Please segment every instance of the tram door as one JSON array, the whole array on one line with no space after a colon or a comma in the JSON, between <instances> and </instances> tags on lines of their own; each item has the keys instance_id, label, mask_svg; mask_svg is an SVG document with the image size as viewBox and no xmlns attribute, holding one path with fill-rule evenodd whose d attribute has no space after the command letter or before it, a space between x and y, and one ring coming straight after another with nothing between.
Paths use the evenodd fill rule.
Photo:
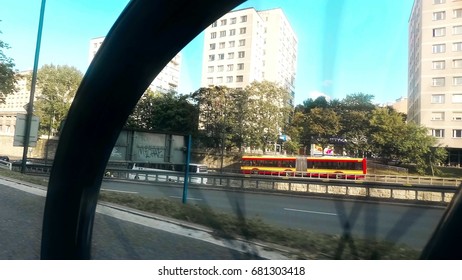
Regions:
<instances>
[{"instance_id":1,"label":"tram door","mask_svg":"<svg viewBox=\"0 0 462 280\"><path fill-rule=\"evenodd\" d=\"M296 171L299 172L307 172L307 158L305 157L297 157L296 160Z\"/></svg>"}]
</instances>

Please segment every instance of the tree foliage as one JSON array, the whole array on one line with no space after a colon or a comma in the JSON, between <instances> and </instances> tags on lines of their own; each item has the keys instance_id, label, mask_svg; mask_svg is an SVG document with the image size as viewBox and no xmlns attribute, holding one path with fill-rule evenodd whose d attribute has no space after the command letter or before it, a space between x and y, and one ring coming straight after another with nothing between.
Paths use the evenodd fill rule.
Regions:
<instances>
[{"instance_id":1,"label":"tree foliage","mask_svg":"<svg viewBox=\"0 0 462 280\"><path fill-rule=\"evenodd\" d=\"M249 95L249 106L247 124L249 128L248 145L264 150L269 142L276 143L279 135L285 128L289 120L291 109L288 102L290 97L288 91L276 85L275 83L266 81L262 82L254 82L245 88Z\"/></svg>"},{"instance_id":2,"label":"tree foliage","mask_svg":"<svg viewBox=\"0 0 462 280\"><path fill-rule=\"evenodd\" d=\"M149 89L141 98L126 122L126 127L130 128L163 132L169 132L183 134L195 134L197 130L197 114L196 107L189 101L188 96L179 94L175 92L162 93L158 92L153 92Z\"/></svg>"},{"instance_id":3,"label":"tree foliage","mask_svg":"<svg viewBox=\"0 0 462 280\"><path fill-rule=\"evenodd\" d=\"M15 65L13 59L4 54L4 50L9 48L9 45L4 42L0 39L0 104L5 102L6 96L10 94L14 93L15 89L16 79L16 72L14 69ZM1 30L0 33L1 35Z\"/></svg>"},{"instance_id":4,"label":"tree foliage","mask_svg":"<svg viewBox=\"0 0 462 280\"><path fill-rule=\"evenodd\" d=\"M205 88L201 88L191 95L196 102L200 112L199 123L202 142L208 147L217 148L223 145L228 149L235 148L241 151L244 146L258 148L265 150L267 143L271 142L274 144L278 140L278 136L287 123L290 111L288 105L289 95L287 91L270 82L255 82L243 89L232 89L221 86L216 86Z\"/></svg>"},{"instance_id":5,"label":"tree foliage","mask_svg":"<svg viewBox=\"0 0 462 280\"><path fill-rule=\"evenodd\" d=\"M423 174L430 168L434 175L434 166L441 164L447 155L441 147L438 147L436 139L428 134L427 128L413 123L407 123L402 119L402 115L388 108L377 108L373 113L371 124L373 133L371 134L374 150L374 152L387 162L391 160L403 164L415 164L416 168L419 173Z\"/></svg>"},{"instance_id":6,"label":"tree foliage","mask_svg":"<svg viewBox=\"0 0 462 280\"><path fill-rule=\"evenodd\" d=\"M71 104L82 79L82 73L73 66L62 65L53 65L51 64L42 66L38 71L36 88L37 94L36 100L34 103L34 112L40 119L40 125L39 129L41 134L51 133L53 135L57 133L62 122L65 118L69 110Z\"/></svg>"},{"instance_id":7,"label":"tree foliage","mask_svg":"<svg viewBox=\"0 0 462 280\"><path fill-rule=\"evenodd\" d=\"M337 137L341 127L340 123L340 119L336 112L329 108L313 108L307 116L305 125L306 125L305 131L309 131L308 134L311 138L313 142L319 144L322 148L323 151L331 142L331 138Z\"/></svg>"}]
</instances>

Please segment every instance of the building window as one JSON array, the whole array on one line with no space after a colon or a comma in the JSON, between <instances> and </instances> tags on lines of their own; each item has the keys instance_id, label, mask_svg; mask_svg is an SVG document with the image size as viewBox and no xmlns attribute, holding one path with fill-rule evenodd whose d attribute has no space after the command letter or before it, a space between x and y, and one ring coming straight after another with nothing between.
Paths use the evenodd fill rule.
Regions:
<instances>
[{"instance_id":1,"label":"building window","mask_svg":"<svg viewBox=\"0 0 462 280\"><path fill-rule=\"evenodd\" d=\"M225 48L225 42L220 42L219 45L219 49L221 49Z\"/></svg>"},{"instance_id":2,"label":"building window","mask_svg":"<svg viewBox=\"0 0 462 280\"><path fill-rule=\"evenodd\" d=\"M445 0L433 0L433 4L441 4L445 3Z\"/></svg>"},{"instance_id":3,"label":"building window","mask_svg":"<svg viewBox=\"0 0 462 280\"><path fill-rule=\"evenodd\" d=\"M247 15L243 15L245 16L241 16L240 19L241 19L240 22L247 22Z\"/></svg>"},{"instance_id":4,"label":"building window","mask_svg":"<svg viewBox=\"0 0 462 280\"><path fill-rule=\"evenodd\" d=\"M432 64L432 69L436 70L440 70L445 69L445 62L444 60L442 61L433 61Z\"/></svg>"},{"instance_id":5,"label":"building window","mask_svg":"<svg viewBox=\"0 0 462 280\"><path fill-rule=\"evenodd\" d=\"M432 136L436 137L437 138L444 138L444 129L432 129Z\"/></svg>"},{"instance_id":6,"label":"building window","mask_svg":"<svg viewBox=\"0 0 462 280\"><path fill-rule=\"evenodd\" d=\"M228 59L234 59L234 52L230 52L229 54L228 52Z\"/></svg>"},{"instance_id":7,"label":"building window","mask_svg":"<svg viewBox=\"0 0 462 280\"><path fill-rule=\"evenodd\" d=\"M444 112L432 112L431 115L431 120L434 121L440 121L444 120Z\"/></svg>"},{"instance_id":8,"label":"building window","mask_svg":"<svg viewBox=\"0 0 462 280\"><path fill-rule=\"evenodd\" d=\"M462 121L462 112L453 112L453 115L452 120L457 121Z\"/></svg>"},{"instance_id":9,"label":"building window","mask_svg":"<svg viewBox=\"0 0 462 280\"><path fill-rule=\"evenodd\" d=\"M454 59L453 62L453 68L462 68L462 59Z\"/></svg>"},{"instance_id":10,"label":"building window","mask_svg":"<svg viewBox=\"0 0 462 280\"><path fill-rule=\"evenodd\" d=\"M208 73L213 73L214 71L214 66L208 66Z\"/></svg>"},{"instance_id":11,"label":"building window","mask_svg":"<svg viewBox=\"0 0 462 280\"><path fill-rule=\"evenodd\" d=\"M237 76L236 77L236 82L243 82L243 76L241 75Z\"/></svg>"},{"instance_id":12,"label":"building window","mask_svg":"<svg viewBox=\"0 0 462 280\"><path fill-rule=\"evenodd\" d=\"M210 50L214 50L216 46L216 45L217 44L213 43L211 44L210 45Z\"/></svg>"},{"instance_id":13,"label":"building window","mask_svg":"<svg viewBox=\"0 0 462 280\"><path fill-rule=\"evenodd\" d=\"M443 77L439 77L437 78L432 78L432 86L440 87L445 86L445 78Z\"/></svg>"},{"instance_id":14,"label":"building window","mask_svg":"<svg viewBox=\"0 0 462 280\"><path fill-rule=\"evenodd\" d=\"M462 138L462 130L460 129L454 129L453 132L453 138Z\"/></svg>"},{"instance_id":15,"label":"building window","mask_svg":"<svg viewBox=\"0 0 462 280\"><path fill-rule=\"evenodd\" d=\"M215 55L209 55L209 61L214 61L215 59Z\"/></svg>"},{"instance_id":16,"label":"building window","mask_svg":"<svg viewBox=\"0 0 462 280\"><path fill-rule=\"evenodd\" d=\"M453 43L453 50L454 52L458 52L462 51L462 42L455 42L457 43Z\"/></svg>"},{"instance_id":17,"label":"building window","mask_svg":"<svg viewBox=\"0 0 462 280\"><path fill-rule=\"evenodd\" d=\"M453 94L452 97L452 103L462 103L462 94Z\"/></svg>"},{"instance_id":18,"label":"building window","mask_svg":"<svg viewBox=\"0 0 462 280\"><path fill-rule=\"evenodd\" d=\"M234 36L236 34L236 30L234 29L230 29L229 31L229 35L232 36Z\"/></svg>"},{"instance_id":19,"label":"building window","mask_svg":"<svg viewBox=\"0 0 462 280\"><path fill-rule=\"evenodd\" d=\"M459 86L462 85L462 76L457 76L459 77L454 77L453 79L453 83L455 86Z\"/></svg>"},{"instance_id":20,"label":"building window","mask_svg":"<svg viewBox=\"0 0 462 280\"><path fill-rule=\"evenodd\" d=\"M445 18L445 13L444 11L440 11L438 12L434 12L433 15L433 20L435 21L440 20L444 20Z\"/></svg>"},{"instance_id":21,"label":"building window","mask_svg":"<svg viewBox=\"0 0 462 280\"><path fill-rule=\"evenodd\" d=\"M445 101L445 95L443 94L435 94L433 95L432 95L431 99L431 103L436 104L443 104Z\"/></svg>"},{"instance_id":22,"label":"building window","mask_svg":"<svg viewBox=\"0 0 462 280\"><path fill-rule=\"evenodd\" d=\"M240 27L240 34L245 34L246 32L246 27L242 27L241 29Z\"/></svg>"},{"instance_id":23,"label":"building window","mask_svg":"<svg viewBox=\"0 0 462 280\"><path fill-rule=\"evenodd\" d=\"M223 54L218 54L218 60L223 60L224 58L224 54L222 53Z\"/></svg>"},{"instance_id":24,"label":"building window","mask_svg":"<svg viewBox=\"0 0 462 280\"><path fill-rule=\"evenodd\" d=\"M209 77L211 78L207 78L207 81L208 85L213 85L213 78Z\"/></svg>"},{"instance_id":25,"label":"building window","mask_svg":"<svg viewBox=\"0 0 462 280\"><path fill-rule=\"evenodd\" d=\"M226 19L222 19L220 22L221 26L226 25L227 21Z\"/></svg>"},{"instance_id":26,"label":"building window","mask_svg":"<svg viewBox=\"0 0 462 280\"><path fill-rule=\"evenodd\" d=\"M444 44L436 44L432 46L432 52L435 53L444 53L446 49L446 45Z\"/></svg>"},{"instance_id":27,"label":"building window","mask_svg":"<svg viewBox=\"0 0 462 280\"><path fill-rule=\"evenodd\" d=\"M232 24L236 24L236 17L232 18L230 20L231 25Z\"/></svg>"},{"instance_id":28,"label":"building window","mask_svg":"<svg viewBox=\"0 0 462 280\"><path fill-rule=\"evenodd\" d=\"M211 39L215 39L216 37L216 32L212 32L211 35Z\"/></svg>"},{"instance_id":29,"label":"building window","mask_svg":"<svg viewBox=\"0 0 462 280\"><path fill-rule=\"evenodd\" d=\"M238 51L238 58L244 58L245 56L245 52L244 51L240 51L239 53Z\"/></svg>"},{"instance_id":30,"label":"building window","mask_svg":"<svg viewBox=\"0 0 462 280\"><path fill-rule=\"evenodd\" d=\"M225 37L226 35L226 31L220 31L220 37Z\"/></svg>"},{"instance_id":31,"label":"building window","mask_svg":"<svg viewBox=\"0 0 462 280\"><path fill-rule=\"evenodd\" d=\"M446 32L445 33L446 29L447 28L443 27L441 28L434 28L433 31L433 37L438 37L445 36Z\"/></svg>"},{"instance_id":32,"label":"building window","mask_svg":"<svg viewBox=\"0 0 462 280\"><path fill-rule=\"evenodd\" d=\"M227 83L232 83L233 81L233 76L227 76Z\"/></svg>"},{"instance_id":33,"label":"building window","mask_svg":"<svg viewBox=\"0 0 462 280\"><path fill-rule=\"evenodd\" d=\"M233 66L235 65L231 64L228 64L227 67L227 71L233 71Z\"/></svg>"},{"instance_id":34,"label":"building window","mask_svg":"<svg viewBox=\"0 0 462 280\"><path fill-rule=\"evenodd\" d=\"M217 77L217 82L218 84L222 84L223 82L223 77Z\"/></svg>"},{"instance_id":35,"label":"building window","mask_svg":"<svg viewBox=\"0 0 462 280\"><path fill-rule=\"evenodd\" d=\"M239 39L239 46L245 46L245 39L241 39L240 41Z\"/></svg>"},{"instance_id":36,"label":"building window","mask_svg":"<svg viewBox=\"0 0 462 280\"><path fill-rule=\"evenodd\" d=\"M453 12L453 17L456 18L462 18L462 9L454 9Z\"/></svg>"},{"instance_id":37,"label":"building window","mask_svg":"<svg viewBox=\"0 0 462 280\"><path fill-rule=\"evenodd\" d=\"M235 41L229 41L229 46L230 48L235 47Z\"/></svg>"},{"instance_id":38,"label":"building window","mask_svg":"<svg viewBox=\"0 0 462 280\"><path fill-rule=\"evenodd\" d=\"M224 70L224 66L223 65L219 65L217 70L219 71L217 72L223 72Z\"/></svg>"},{"instance_id":39,"label":"building window","mask_svg":"<svg viewBox=\"0 0 462 280\"><path fill-rule=\"evenodd\" d=\"M453 29L453 35L461 35L462 33L462 25L458 25L460 26L454 26Z\"/></svg>"},{"instance_id":40,"label":"building window","mask_svg":"<svg viewBox=\"0 0 462 280\"><path fill-rule=\"evenodd\" d=\"M241 63L237 64L237 69L240 70L244 70L244 63Z\"/></svg>"},{"instance_id":41,"label":"building window","mask_svg":"<svg viewBox=\"0 0 462 280\"><path fill-rule=\"evenodd\" d=\"M217 27L217 21L213 22L211 26L213 27Z\"/></svg>"}]
</instances>

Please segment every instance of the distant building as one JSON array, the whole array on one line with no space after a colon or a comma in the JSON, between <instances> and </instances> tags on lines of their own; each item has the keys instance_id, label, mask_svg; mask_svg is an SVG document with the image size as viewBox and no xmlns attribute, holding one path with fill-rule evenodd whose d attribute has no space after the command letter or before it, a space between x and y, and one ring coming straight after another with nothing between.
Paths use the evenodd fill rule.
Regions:
<instances>
[{"instance_id":1,"label":"distant building","mask_svg":"<svg viewBox=\"0 0 462 280\"><path fill-rule=\"evenodd\" d=\"M248 8L229 12L213 23L205 30L204 41L202 71L201 87L207 87L211 85L219 85L231 88L244 88L254 81L261 81L265 80L274 82L288 90L291 94L291 106L294 100L298 40L289 22L281 9L274 9L258 11L253 8Z\"/></svg>"},{"instance_id":2,"label":"distant building","mask_svg":"<svg viewBox=\"0 0 462 280\"><path fill-rule=\"evenodd\" d=\"M5 102L6 103L0 104L0 135L14 136L14 134L17 114L26 114L26 106L29 102L30 96L30 90L27 85L27 78L33 71L23 71L17 73L17 79L16 90L14 93L7 95Z\"/></svg>"},{"instance_id":3,"label":"distant building","mask_svg":"<svg viewBox=\"0 0 462 280\"><path fill-rule=\"evenodd\" d=\"M409 20L409 45L408 100L408 119L429 128L429 133L437 138L440 144L447 147L450 153L449 164L459 166L462 162L462 0L415 0Z\"/></svg>"},{"instance_id":4,"label":"distant building","mask_svg":"<svg viewBox=\"0 0 462 280\"><path fill-rule=\"evenodd\" d=\"M407 105L408 107L407 97L402 97L398 99L393 103L392 102L391 107L398 112L405 114L407 114L408 110Z\"/></svg>"},{"instance_id":5,"label":"distant building","mask_svg":"<svg viewBox=\"0 0 462 280\"><path fill-rule=\"evenodd\" d=\"M172 91L178 91L180 77L181 57L181 53L178 53L164 68L152 82L149 88L153 91L165 92ZM89 63L91 62L102 44L105 38L106 37L99 37L90 40L89 53Z\"/></svg>"}]
</instances>

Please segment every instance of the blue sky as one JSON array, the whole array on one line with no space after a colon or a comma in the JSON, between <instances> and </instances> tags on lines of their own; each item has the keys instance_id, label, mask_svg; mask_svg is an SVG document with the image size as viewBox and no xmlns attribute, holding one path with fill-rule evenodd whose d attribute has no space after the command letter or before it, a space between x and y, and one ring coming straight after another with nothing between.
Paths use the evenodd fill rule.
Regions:
<instances>
[{"instance_id":1,"label":"blue sky","mask_svg":"<svg viewBox=\"0 0 462 280\"><path fill-rule=\"evenodd\" d=\"M413 0L386 0L382 1L360 0L250 0L237 8L253 7L258 9L282 8L299 39L295 103L299 104L308 98L324 94L332 98L342 99L348 94L360 92L374 95L376 103L391 102L407 94L407 25ZM39 65L47 64L72 65L84 73L88 66L89 40L96 37L105 36L120 13L129 1L125 0L47 0L46 5ZM11 48L5 53L14 59L18 70L32 69L34 58L41 0L0 0L0 39L9 44ZM188 93L200 87L201 61L203 38L201 33L183 50L180 93Z\"/></svg>"}]
</instances>

